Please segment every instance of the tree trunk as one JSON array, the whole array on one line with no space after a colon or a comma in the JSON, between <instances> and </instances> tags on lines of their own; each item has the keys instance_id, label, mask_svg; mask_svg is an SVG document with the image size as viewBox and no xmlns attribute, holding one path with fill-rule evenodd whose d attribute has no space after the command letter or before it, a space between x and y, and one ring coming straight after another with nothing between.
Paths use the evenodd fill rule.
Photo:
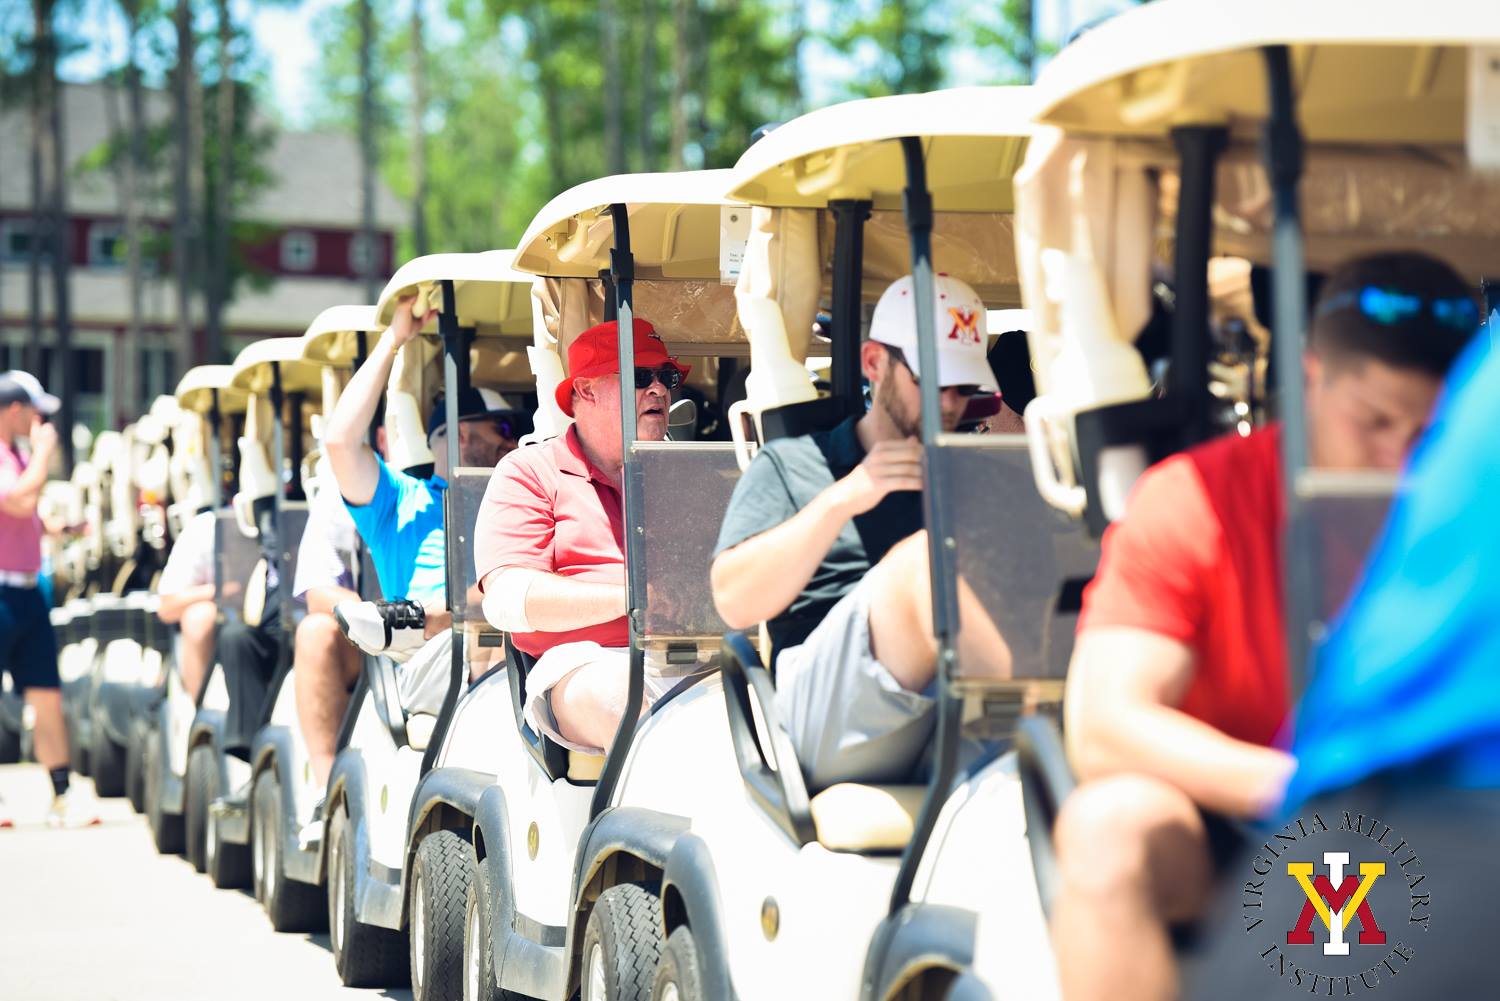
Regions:
<instances>
[{"instance_id":1,"label":"tree trunk","mask_svg":"<svg viewBox=\"0 0 1500 1001\"><path fill-rule=\"evenodd\" d=\"M640 169L645 172L659 170L654 129L658 101L656 86L659 75L657 41L657 14L658 0L641 0L642 4L640 24L642 35L640 51L640 102L638 140Z\"/></svg>"},{"instance_id":2,"label":"tree trunk","mask_svg":"<svg viewBox=\"0 0 1500 1001\"><path fill-rule=\"evenodd\" d=\"M533 46L533 62L538 66L543 95L547 134L547 150L549 169L556 191L561 191L571 183L576 167L570 172L567 142L568 135L562 117L562 88L553 70L551 61L555 51L552 40L553 29L546 10L537 5L532 7L527 16Z\"/></svg>"},{"instance_id":3,"label":"tree trunk","mask_svg":"<svg viewBox=\"0 0 1500 1001\"><path fill-rule=\"evenodd\" d=\"M72 431L75 421L74 362L72 348L69 284L71 260L71 242L66 207L66 156L61 86L56 74L58 45L52 22L54 5L50 0L38 0L37 11L39 78L44 87L47 122L42 147L44 178L47 188L46 204L52 260L54 339L54 357L58 359L56 385L51 389L62 401L56 419L62 450L64 475L70 475L74 458Z\"/></svg>"},{"instance_id":4,"label":"tree trunk","mask_svg":"<svg viewBox=\"0 0 1500 1001\"><path fill-rule=\"evenodd\" d=\"M33 61L28 93L31 131L30 141L31 211L28 264L29 324L28 337L23 356L23 369L39 375L44 382L50 379L50 373L42 371L43 316L41 271L46 233L46 210L43 159L44 132L46 127L44 101L42 40L46 35L44 28L46 16L41 3L35 5L36 22Z\"/></svg>"},{"instance_id":5,"label":"tree trunk","mask_svg":"<svg viewBox=\"0 0 1500 1001\"><path fill-rule=\"evenodd\" d=\"M412 120L411 124L412 222L413 249L417 257L428 254L427 209L427 149L425 123L427 108L427 77L425 43L423 23L423 0L413 0L411 19Z\"/></svg>"},{"instance_id":6,"label":"tree trunk","mask_svg":"<svg viewBox=\"0 0 1500 1001\"><path fill-rule=\"evenodd\" d=\"M374 302L380 290L375 277L375 173L376 169L375 110L373 68L374 27L371 0L358 0L360 94L358 122L361 165L361 219L360 238L365 252L360 257L359 277L363 280L365 301Z\"/></svg>"},{"instance_id":7,"label":"tree trunk","mask_svg":"<svg viewBox=\"0 0 1500 1001\"><path fill-rule=\"evenodd\" d=\"M230 272L231 227L236 101L232 61L233 27L228 0L217 0L218 42L218 68L216 124L216 154L213 160L213 176L208 189L212 192L205 235L209 249L205 290L205 328L206 354L213 359L221 356L224 337L223 317L228 299Z\"/></svg>"},{"instance_id":8,"label":"tree trunk","mask_svg":"<svg viewBox=\"0 0 1500 1001\"><path fill-rule=\"evenodd\" d=\"M178 371L184 371L200 363L194 340L192 305L197 255L195 228L194 159L194 129L191 123L195 102L193 96L195 85L194 41L191 0L177 0L174 17L177 45L177 65L173 80L174 197L173 244L172 257L176 303L176 353Z\"/></svg>"},{"instance_id":9,"label":"tree trunk","mask_svg":"<svg viewBox=\"0 0 1500 1001\"><path fill-rule=\"evenodd\" d=\"M607 174L618 174L626 171L624 132L624 82L622 78L620 23L618 0L600 0L599 12L604 71L605 109L604 130Z\"/></svg>"},{"instance_id":10,"label":"tree trunk","mask_svg":"<svg viewBox=\"0 0 1500 1001\"><path fill-rule=\"evenodd\" d=\"M108 164L118 203L127 215L130 199L129 184L133 179L128 177L129 142L123 121L121 88L124 74L124 70L104 77L107 87L104 104L108 141L114 149ZM115 345L117 349L112 366L107 367L106 376L112 383L113 408L107 415L107 423L111 425L127 420L137 413L137 400L141 369L139 343L131 338L127 329L124 339L116 332ZM119 149L123 144L127 152L122 156Z\"/></svg>"},{"instance_id":11,"label":"tree trunk","mask_svg":"<svg viewBox=\"0 0 1500 1001\"><path fill-rule=\"evenodd\" d=\"M125 194L124 203L129 313L126 340L127 365L117 366L127 370L127 382L139 386L137 374L145 369L140 363L144 341L144 275L142 218L143 212L142 174L145 166L143 93L139 61L140 23L140 0L127 0L125 5L128 22L127 63L125 77L127 96L126 126L128 147L125 162Z\"/></svg>"},{"instance_id":12,"label":"tree trunk","mask_svg":"<svg viewBox=\"0 0 1500 1001\"><path fill-rule=\"evenodd\" d=\"M671 107L671 165L674 170L686 169L686 148L689 141L689 125L691 110L688 105L691 85L690 80L692 55L691 42L693 31L693 8L695 0L672 0L674 38Z\"/></svg>"}]
</instances>

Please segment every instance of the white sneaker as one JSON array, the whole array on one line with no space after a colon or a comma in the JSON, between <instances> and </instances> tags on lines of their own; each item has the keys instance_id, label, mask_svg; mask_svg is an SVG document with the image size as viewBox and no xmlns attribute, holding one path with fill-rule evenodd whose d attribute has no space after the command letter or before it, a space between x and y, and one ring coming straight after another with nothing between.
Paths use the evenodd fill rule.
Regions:
<instances>
[{"instance_id":1,"label":"white sneaker","mask_svg":"<svg viewBox=\"0 0 1500 1001\"><path fill-rule=\"evenodd\" d=\"M334 615L345 637L361 650L372 655L387 655L399 662L404 661L424 644L425 611L420 604L403 599L394 601L344 601L335 606Z\"/></svg>"},{"instance_id":2,"label":"white sneaker","mask_svg":"<svg viewBox=\"0 0 1500 1001\"><path fill-rule=\"evenodd\" d=\"M13 829L15 825L14 819L9 810L3 796L0 796L0 829Z\"/></svg>"},{"instance_id":3,"label":"white sneaker","mask_svg":"<svg viewBox=\"0 0 1500 1001\"><path fill-rule=\"evenodd\" d=\"M46 817L47 826L54 828L80 828L94 826L99 826L102 822L93 802L88 799L74 787L70 787L64 794L55 796Z\"/></svg>"}]
</instances>

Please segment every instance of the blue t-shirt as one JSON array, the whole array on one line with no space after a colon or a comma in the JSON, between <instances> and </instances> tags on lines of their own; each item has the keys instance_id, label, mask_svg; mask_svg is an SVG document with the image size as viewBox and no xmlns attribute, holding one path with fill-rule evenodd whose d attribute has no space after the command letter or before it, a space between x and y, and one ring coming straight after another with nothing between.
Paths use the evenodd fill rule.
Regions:
<instances>
[{"instance_id":1,"label":"blue t-shirt","mask_svg":"<svg viewBox=\"0 0 1500 1001\"><path fill-rule=\"evenodd\" d=\"M379 475L374 494L369 503L362 505L346 504L359 534L368 548L385 599L407 598L424 605L445 600L445 569L443 495L447 485L441 478L424 480L391 469L377 457Z\"/></svg>"},{"instance_id":2,"label":"blue t-shirt","mask_svg":"<svg viewBox=\"0 0 1500 1001\"><path fill-rule=\"evenodd\" d=\"M1418 446L1364 578L1318 656L1316 672L1302 700L1292 750L1299 763L1285 802L1292 808L1323 791L1346 787L1384 770L1411 766L1420 770L1423 782L1468 788L1500 787L1500 572L1500 356L1481 335L1456 365L1433 423Z\"/></svg>"}]
</instances>

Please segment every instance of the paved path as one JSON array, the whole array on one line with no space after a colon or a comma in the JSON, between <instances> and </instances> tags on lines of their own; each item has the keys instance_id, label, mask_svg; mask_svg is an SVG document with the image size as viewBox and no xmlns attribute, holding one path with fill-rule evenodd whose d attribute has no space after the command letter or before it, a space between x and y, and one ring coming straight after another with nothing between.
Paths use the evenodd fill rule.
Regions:
<instances>
[{"instance_id":1,"label":"paved path","mask_svg":"<svg viewBox=\"0 0 1500 1001\"><path fill-rule=\"evenodd\" d=\"M276 934L249 892L216 890L182 858L157 855L145 824L122 798L98 802L102 826L57 832L41 824L51 795L45 773L34 766L0 766L0 794L18 825L14 830L0 830L0 999L11 1001L318 1001L325 999L410 999L410 991L352 990L339 985L325 935Z\"/></svg>"}]
</instances>

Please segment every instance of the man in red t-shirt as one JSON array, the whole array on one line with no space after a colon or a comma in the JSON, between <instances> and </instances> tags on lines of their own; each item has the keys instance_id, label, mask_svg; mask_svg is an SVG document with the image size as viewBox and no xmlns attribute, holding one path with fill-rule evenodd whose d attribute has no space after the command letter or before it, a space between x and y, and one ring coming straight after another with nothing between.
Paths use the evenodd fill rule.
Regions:
<instances>
[{"instance_id":1,"label":"man in red t-shirt","mask_svg":"<svg viewBox=\"0 0 1500 1001\"><path fill-rule=\"evenodd\" d=\"M1258 817L1277 803L1294 762L1276 743L1290 706L1283 635L1281 549L1284 523L1279 426L1240 436L1228 436L1171 457L1146 472L1134 487L1125 516L1105 533L1099 570L1086 595L1065 701L1068 752L1082 783L1062 808L1055 830L1062 880L1052 926L1064 992L1068 1000L1175 997L1177 983L1167 925L1196 918L1210 889L1214 860L1234 839L1237 820ZM1353 261L1328 278L1314 310L1304 368L1310 463L1320 468L1397 470L1427 422L1444 375L1478 326L1479 314L1465 283L1446 265L1421 255L1397 252Z\"/></svg>"},{"instance_id":2,"label":"man in red t-shirt","mask_svg":"<svg viewBox=\"0 0 1500 1001\"><path fill-rule=\"evenodd\" d=\"M610 744L624 711L628 679L627 599L624 578L621 408L616 321L608 321L584 331L568 350L570 376L556 387L557 404L576 421L565 434L546 443L513 451L498 466L487 488L475 526L475 558L486 620L509 633L517 648L539 658L527 681L526 717L532 727L571 749L598 753ZM634 319L637 440L660 441L667 435L670 395L691 369L672 357L648 320ZM664 693L672 682L647 666L647 704Z\"/></svg>"}]
</instances>

